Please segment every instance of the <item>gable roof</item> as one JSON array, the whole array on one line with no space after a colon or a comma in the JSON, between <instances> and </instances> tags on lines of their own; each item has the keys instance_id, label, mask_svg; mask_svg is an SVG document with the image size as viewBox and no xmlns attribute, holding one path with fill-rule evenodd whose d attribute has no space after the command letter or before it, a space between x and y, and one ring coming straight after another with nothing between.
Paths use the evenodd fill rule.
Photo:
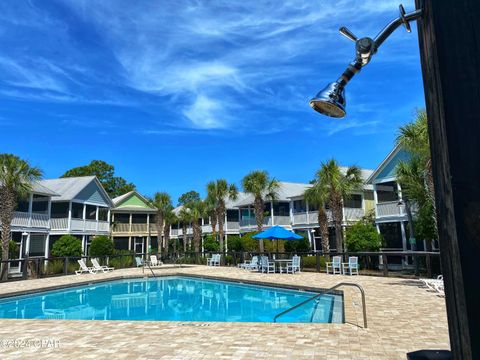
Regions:
<instances>
[{"instance_id":1,"label":"gable roof","mask_svg":"<svg viewBox=\"0 0 480 360\"><path fill-rule=\"evenodd\" d=\"M101 194L105 201L109 206L114 205L100 182L95 176L84 176L82 177L71 177L54 179L42 180L40 182L41 185L50 189L60 195L51 200L58 201L70 201L74 199L85 189L93 182L97 185Z\"/></svg>"},{"instance_id":2,"label":"gable roof","mask_svg":"<svg viewBox=\"0 0 480 360\"><path fill-rule=\"evenodd\" d=\"M401 145L397 144L373 172L369 176L366 181L367 184L372 184L376 183L377 178L390 179L390 180L396 178L396 176L394 173L394 168L398 159L404 159L409 157L408 153L403 149Z\"/></svg>"},{"instance_id":3,"label":"gable roof","mask_svg":"<svg viewBox=\"0 0 480 360\"><path fill-rule=\"evenodd\" d=\"M146 198L136 191L131 191L127 193L119 196L113 199L114 208L112 210L132 211L151 212L155 212L158 210L154 206L150 205Z\"/></svg>"}]
</instances>

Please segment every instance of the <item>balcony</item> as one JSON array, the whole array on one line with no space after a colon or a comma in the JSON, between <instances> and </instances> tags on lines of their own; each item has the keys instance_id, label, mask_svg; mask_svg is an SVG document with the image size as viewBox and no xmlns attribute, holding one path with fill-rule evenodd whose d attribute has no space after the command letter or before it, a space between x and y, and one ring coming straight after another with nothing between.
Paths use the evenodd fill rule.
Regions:
<instances>
[{"instance_id":1,"label":"balcony","mask_svg":"<svg viewBox=\"0 0 480 360\"><path fill-rule=\"evenodd\" d=\"M105 221L101 221L84 219L71 219L71 225L69 230L68 227L68 218L51 218L51 230L58 231L70 231L93 232L109 232L110 228L109 222Z\"/></svg>"},{"instance_id":2,"label":"balcony","mask_svg":"<svg viewBox=\"0 0 480 360\"><path fill-rule=\"evenodd\" d=\"M344 213L344 217L346 220L347 221L357 221L361 219L364 215L364 211L363 208L345 208L343 209Z\"/></svg>"},{"instance_id":3,"label":"balcony","mask_svg":"<svg viewBox=\"0 0 480 360\"><path fill-rule=\"evenodd\" d=\"M27 212L15 212L11 225L15 227L19 227L42 228L49 228L49 221L50 219L48 215L44 214L40 214L34 213L30 214Z\"/></svg>"},{"instance_id":4,"label":"balcony","mask_svg":"<svg viewBox=\"0 0 480 360\"><path fill-rule=\"evenodd\" d=\"M376 204L376 216L377 218L388 217L402 217L406 216L405 212L403 207L399 206L398 205L398 201L388 201L390 202L385 202Z\"/></svg>"}]
</instances>

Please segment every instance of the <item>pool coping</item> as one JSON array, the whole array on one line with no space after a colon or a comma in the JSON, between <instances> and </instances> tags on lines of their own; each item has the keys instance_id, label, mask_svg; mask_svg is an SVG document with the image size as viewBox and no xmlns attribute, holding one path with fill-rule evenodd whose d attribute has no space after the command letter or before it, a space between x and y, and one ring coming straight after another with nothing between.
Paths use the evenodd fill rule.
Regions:
<instances>
[{"instance_id":1,"label":"pool coping","mask_svg":"<svg viewBox=\"0 0 480 360\"><path fill-rule=\"evenodd\" d=\"M90 279L87 281L80 281L75 283L55 285L33 289L23 290L0 294L0 300L11 297L25 296L45 292L90 285L107 282L130 279L136 279L155 278L181 276L190 278L235 282L233 283L272 287L282 289L308 292L319 293L329 289L324 288L286 284L279 284L271 282L251 280L238 279L227 277L206 275L192 274L179 272L163 274L154 275L145 273L143 276L135 275L122 275L100 279ZM332 323L345 324L345 309L344 292L340 290L334 290L328 293L341 297L341 305L334 301L334 307L332 310L333 314L342 314L332 319ZM341 306L340 312L336 309Z\"/></svg>"}]
</instances>

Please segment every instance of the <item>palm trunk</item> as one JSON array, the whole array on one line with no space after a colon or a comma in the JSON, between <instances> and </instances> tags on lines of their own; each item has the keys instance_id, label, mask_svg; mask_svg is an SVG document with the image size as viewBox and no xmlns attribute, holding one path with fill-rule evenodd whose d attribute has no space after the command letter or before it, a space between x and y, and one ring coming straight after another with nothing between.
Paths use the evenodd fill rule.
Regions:
<instances>
[{"instance_id":1,"label":"palm trunk","mask_svg":"<svg viewBox=\"0 0 480 360\"><path fill-rule=\"evenodd\" d=\"M334 225L335 227L335 233L337 253L343 252L343 233L342 229L343 211L343 205L341 197L335 196L336 199L333 199L331 206Z\"/></svg>"},{"instance_id":2,"label":"palm trunk","mask_svg":"<svg viewBox=\"0 0 480 360\"><path fill-rule=\"evenodd\" d=\"M264 211L264 204L263 200L260 196L256 196L254 201L255 217L256 217L257 229L260 233L263 229ZM259 245L260 253L264 253L264 244L263 239L259 239Z\"/></svg>"},{"instance_id":3,"label":"palm trunk","mask_svg":"<svg viewBox=\"0 0 480 360\"><path fill-rule=\"evenodd\" d=\"M223 255L224 249L224 232L225 212L225 206L220 205L218 211L218 219L219 233L220 251Z\"/></svg>"},{"instance_id":4,"label":"palm trunk","mask_svg":"<svg viewBox=\"0 0 480 360\"><path fill-rule=\"evenodd\" d=\"M197 253L201 252L200 251L200 246L202 231L201 232L201 227L198 222L198 220L195 220L193 223L193 234L195 251Z\"/></svg>"},{"instance_id":5,"label":"palm trunk","mask_svg":"<svg viewBox=\"0 0 480 360\"><path fill-rule=\"evenodd\" d=\"M217 216L216 211L213 211L210 215L212 230L212 234L214 239L216 240L216 236L217 234L216 230L217 222Z\"/></svg>"},{"instance_id":6,"label":"palm trunk","mask_svg":"<svg viewBox=\"0 0 480 360\"><path fill-rule=\"evenodd\" d=\"M156 228L157 226L157 232L158 254L160 258L162 254L163 241L164 223L164 221L163 216L159 214L157 216Z\"/></svg>"},{"instance_id":7,"label":"palm trunk","mask_svg":"<svg viewBox=\"0 0 480 360\"><path fill-rule=\"evenodd\" d=\"M2 261L5 261L9 259L9 246L11 226L11 222L12 222L16 205L16 198L15 193L9 191L5 188L0 188L0 211L1 231L1 235ZM8 276L8 263L4 262L1 266L1 271L0 278L3 280L7 280Z\"/></svg>"},{"instance_id":8,"label":"palm trunk","mask_svg":"<svg viewBox=\"0 0 480 360\"><path fill-rule=\"evenodd\" d=\"M187 235L187 224L183 223L182 225L183 237L183 245L184 253L188 252L187 251L187 240L188 242Z\"/></svg>"},{"instance_id":9,"label":"palm trunk","mask_svg":"<svg viewBox=\"0 0 480 360\"><path fill-rule=\"evenodd\" d=\"M321 238L322 252L327 255L330 251L329 244L329 240L328 219L327 214L323 206L320 206L318 212L318 221L320 232Z\"/></svg>"},{"instance_id":10,"label":"palm trunk","mask_svg":"<svg viewBox=\"0 0 480 360\"><path fill-rule=\"evenodd\" d=\"M166 223L165 222L164 229L164 255L167 256L168 256L169 252L170 232L170 224Z\"/></svg>"}]
</instances>

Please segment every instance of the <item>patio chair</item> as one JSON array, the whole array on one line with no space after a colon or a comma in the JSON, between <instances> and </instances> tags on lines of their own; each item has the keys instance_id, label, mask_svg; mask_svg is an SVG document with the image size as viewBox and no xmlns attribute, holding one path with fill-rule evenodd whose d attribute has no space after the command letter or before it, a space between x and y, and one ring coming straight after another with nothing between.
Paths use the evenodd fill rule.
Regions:
<instances>
[{"instance_id":1,"label":"patio chair","mask_svg":"<svg viewBox=\"0 0 480 360\"><path fill-rule=\"evenodd\" d=\"M113 267L109 267L104 265L100 265L97 258L93 258L91 259L94 269L96 269L98 271L106 272L113 271L114 269Z\"/></svg>"},{"instance_id":2,"label":"patio chair","mask_svg":"<svg viewBox=\"0 0 480 360\"><path fill-rule=\"evenodd\" d=\"M269 261L268 257L264 256L262 256L261 261L261 269L262 273L275 273L275 264L273 261Z\"/></svg>"},{"instance_id":3,"label":"patio chair","mask_svg":"<svg viewBox=\"0 0 480 360\"><path fill-rule=\"evenodd\" d=\"M346 275L347 271L349 272L349 275L354 275L352 274L359 275L358 269L359 271L358 257L349 257L348 262L346 263L342 263L342 270L344 275Z\"/></svg>"},{"instance_id":4,"label":"patio chair","mask_svg":"<svg viewBox=\"0 0 480 360\"><path fill-rule=\"evenodd\" d=\"M214 254L209 258L207 260L207 266L220 266L220 262L221 256L220 254Z\"/></svg>"},{"instance_id":5,"label":"patio chair","mask_svg":"<svg viewBox=\"0 0 480 360\"><path fill-rule=\"evenodd\" d=\"M150 260L149 265L152 267L159 267L163 265L163 263L158 259L156 255L150 255Z\"/></svg>"},{"instance_id":6,"label":"patio chair","mask_svg":"<svg viewBox=\"0 0 480 360\"><path fill-rule=\"evenodd\" d=\"M293 274L296 272L300 272L300 257L296 255L292 257L292 262L287 263L286 269L287 273L289 273Z\"/></svg>"},{"instance_id":7,"label":"patio chair","mask_svg":"<svg viewBox=\"0 0 480 360\"><path fill-rule=\"evenodd\" d=\"M85 273L96 274L97 272L97 270L96 269L91 267L87 267L84 260L82 259L76 261L78 262L80 267L79 270L75 270L75 274L77 275Z\"/></svg>"},{"instance_id":8,"label":"patio chair","mask_svg":"<svg viewBox=\"0 0 480 360\"><path fill-rule=\"evenodd\" d=\"M332 258L332 262L327 262L326 265L327 274L329 274L329 268L332 270L333 274L336 274L338 270L338 274L342 274L342 267L341 260L341 256L335 256Z\"/></svg>"},{"instance_id":9,"label":"patio chair","mask_svg":"<svg viewBox=\"0 0 480 360\"><path fill-rule=\"evenodd\" d=\"M139 257L135 257L136 267L142 267L144 264L143 259Z\"/></svg>"},{"instance_id":10,"label":"patio chair","mask_svg":"<svg viewBox=\"0 0 480 360\"><path fill-rule=\"evenodd\" d=\"M253 256L250 262L249 260L248 260L241 264L240 263L240 268L242 268L245 270L258 270L258 256Z\"/></svg>"}]
</instances>

